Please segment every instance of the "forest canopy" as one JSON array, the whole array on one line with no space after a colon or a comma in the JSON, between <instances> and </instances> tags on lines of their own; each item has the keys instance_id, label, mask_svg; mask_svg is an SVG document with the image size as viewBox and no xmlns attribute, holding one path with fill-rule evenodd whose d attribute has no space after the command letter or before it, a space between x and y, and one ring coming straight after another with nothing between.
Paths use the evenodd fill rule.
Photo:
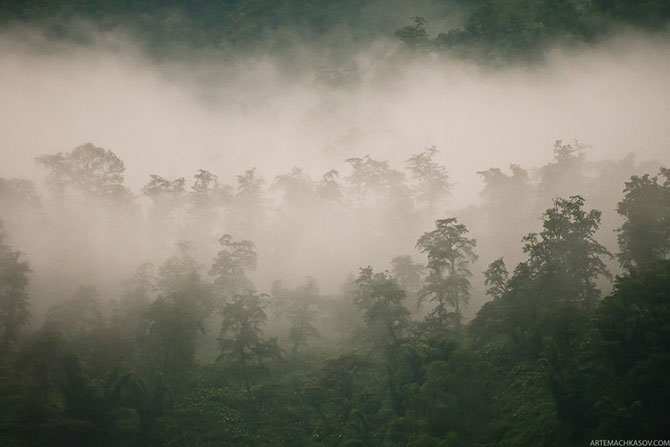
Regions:
<instances>
[{"instance_id":1,"label":"forest canopy","mask_svg":"<svg viewBox=\"0 0 670 447\"><path fill-rule=\"evenodd\" d=\"M484 203L430 222L443 212L449 177L433 146L408 158L405 172L370 156L347 160L348 176L331 170L315 181L298 167L270 182L248 169L229 185L202 168L190 180L151 175L139 194L124 186L124 163L111 151L87 143L67 152L38 156L35 162L45 169L45 196L29 180L2 180L0 192L7 223L0 235L0 317L4 424L0 436L6 445L47 442L51 445L322 445L578 445L591 439L666 436L668 350L670 307L670 231L667 168L654 175L634 174L623 184L616 208L621 220L616 233L601 234L600 226L616 217L588 207L611 198L597 194L639 169L630 158L620 162L617 180L607 163L588 162L575 144L555 143L553 162L537 170L537 179L516 164L508 175L497 169L484 170ZM285 263L296 257L295 246L307 232L329 225L334 218L347 227L331 233L331 237L365 230L368 250L392 240L414 235L415 248L376 267L360 264L336 289L323 293L316 278L275 278L270 287L255 271L266 255ZM12 244L9 232L35 227L36 220L64 232L62 239L50 242L51 253L65 255L61 267L37 259L36 267ZM52 273L71 269L65 252L74 241L87 251L102 242L107 247L86 261L107 271L74 279ZM565 183L590 184L583 196L554 197ZM542 224L521 236L522 213L536 213ZM128 275L112 287L105 284L114 268ZM524 185L527 201L519 202L517 181ZM25 241L42 238L37 230L18 239ZM127 238L134 247L111 246ZM62 223L84 222L68 230ZM153 253L153 259L140 259L141 253ZM42 283L30 293L30 281ZM286 230L300 227L301 236ZM120 258L129 268L117 269Z\"/></svg>"},{"instance_id":2,"label":"forest canopy","mask_svg":"<svg viewBox=\"0 0 670 447\"><path fill-rule=\"evenodd\" d=\"M407 447L578 446L608 440L670 443L670 166L668 146L669 2L658 0L372 0L0 1L0 242L0 446L206 446Z\"/></svg>"}]
</instances>

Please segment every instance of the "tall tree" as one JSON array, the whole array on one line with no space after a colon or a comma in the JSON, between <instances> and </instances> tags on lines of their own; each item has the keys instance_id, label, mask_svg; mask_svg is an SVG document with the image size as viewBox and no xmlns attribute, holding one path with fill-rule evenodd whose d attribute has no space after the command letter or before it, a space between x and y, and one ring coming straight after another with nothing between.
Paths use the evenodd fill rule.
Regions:
<instances>
[{"instance_id":1,"label":"tall tree","mask_svg":"<svg viewBox=\"0 0 670 447\"><path fill-rule=\"evenodd\" d=\"M30 317L28 295L26 290L29 282L28 275L30 271L28 263L21 260L22 252L12 250L8 244L2 221L0 221L0 358L6 354L17 340L20 328L27 323Z\"/></svg>"},{"instance_id":2,"label":"tall tree","mask_svg":"<svg viewBox=\"0 0 670 447\"><path fill-rule=\"evenodd\" d=\"M585 165L585 151L588 147L576 141L566 144L561 140L556 140L554 147L554 161L542 167L540 171L540 183L538 187L538 197L543 208L554 198L558 196L563 197L570 196L582 193L586 186Z\"/></svg>"},{"instance_id":3,"label":"tall tree","mask_svg":"<svg viewBox=\"0 0 670 447\"><path fill-rule=\"evenodd\" d=\"M468 231L464 224L458 224L456 218L450 218L437 220L435 230L423 234L417 242L417 248L428 257L427 267L429 272L426 282L419 296L422 303L426 298L435 303L431 316L441 327L445 326L450 318L455 319L456 324L460 324L461 312L461 305L468 302L470 295L470 279L471 275L470 266L478 257L473 251L477 241L466 237ZM454 311L450 312L452 306Z\"/></svg>"},{"instance_id":4,"label":"tall tree","mask_svg":"<svg viewBox=\"0 0 670 447\"><path fill-rule=\"evenodd\" d=\"M391 345L398 345L409 325L409 311L402 305L406 294L399 286L396 280L387 272L374 273L372 267L360 268L359 277L355 280L354 302L360 311L362 311L368 334L374 343L384 346Z\"/></svg>"},{"instance_id":5,"label":"tall tree","mask_svg":"<svg viewBox=\"0 0 670 447\"><path fill-rule=\"evenodd\" d=\"M524 251L528 257L526 261L519 263L511 277L506 281L504 265L496 261L489 267L486 274L488 285L494 299L480 310L474 324L481 335L490 336L505 334L520 348L520 353L538 356L542 350L547 337L562 349L571 346L580 331L575 327L584 323L584 313L593 308L600 294L596 280L601 276L610 277L603 259L611 256L604 246L597 242L594 237L600 221L600 212L596 210L583 210L584 199L576 195L567 199L555 199L554 206L545 211L542 232L528 234L524 239Z\"/></svg>"},{"instance_id":6,"label":"tall tree","mask_svg":"<svg viewBox=\"0 0 670 447\"><path fill-rule=\"evenodd\" d=\"M319 334L313 323L319 312L319 290L314 278L308 278L306 283L293 290L282 287L280 280L274 282L272 289L272 297L279 314L285 316L291 325L289 329L289 339L292 349L292 356L296 356L301 346L307 346L308 339L312 337L318 337Z\"/></svg>"},{"instance_id":7,"label":"tall tree","mask_svg":"<svg viewBox=\"0 0 670 447\"><path fill-rule=\"evenodd\" d=\"M416 190L416 196L419 201L424 203L427 207L431 217L437 205L441 203L449 194L451 187L448 174L445 167L437 163L434 159L438 151L434 145L419 153L415 154L405 162L413 178L417 183Z\"/></svg>"},{"instance_id":8,"label":"tall tree","mask_svg":"<svg viewBox=\"0 0 670 447\"><path fill-rule=\"evenodd\" d=\"M43 166L49 171L46 181L48 187L56 196L62 196L68 189L88 199L95 198L110 200L130 199L130 192L123 184L124 179L123 174L125 170L124 163L112 151L97 147L90 143L73 148L72 152L42 155L36 158L37 164Z\"/></svg>"},{"instance_id":9,"label":"tall tree","mask_svg":"<svg viewBox=\"0 0 670 447\"><path fill-rule=\"evenodd\" d=\"M506 292L508 279L509 275L506 267L503 258L499 258L492 262L484 273L485 277L485 286L487 286L486 293L494 299L499 298Z\"/></svg>"},{"instance_id":10,"label":"tall tree","mask_svg":"<svg viewBox=\"0 0 670 447\"><path fill-rule=\"evenodd\" d=\"M253 282L248 278L247 274L255 269L257 264L257 256L253 242L248 240L234 241L231 235L225 234L218 240L222 248L218 253L210 270L209 274L214 276L214 286L217 297L220 304L224 303L232 299L234 295L241 294L254 290Z\"/></svg>"},{"instance_id":11,"label":"tall tree","mask_svg":"<svg viewBox=\"0 0 670 447\"><path fill-rule=\"evenodd\" d=\"M178 254L168 259L159 269L159 277L157 285L159 297L151 303L145 315L147 324L146 339L147 356L172 382L173 386L182 386L186 374L195 363L196 341L199 334L204 331L203 322L213 310L211 285L202 279L200 272L201 267L194 257L189 244L182 241L178 246Z\"/></svg>"},{"instance_id":12,"label":"tall tree","mask_svg":"<svg viewBox=\"0 0 670 447\"><path fill-rule=\"evenodd\" d=\"M624 197L618 204L617 209L618 213L623 216L624 222L618 231L618 239L620 251L618 258L622 266L628 269L635 267L644 267L657 260L667 258L670 254L670 169L662 168L658 175L652 177L647 174L640 177L635 175L625 184Z\"/></svg>"},{"instance_id":13,"label":"tall tree","mask_svg":"<svg viewBox=\"0 0 670 447\"><path fill-rule=\"evenodd\" d=\"M219 341L220 355L218 359L230 373L232 377L243 384L247 393L251 393L254 382L268 371L266 362L280 357L280 351L275 339L263 339L263 330L267 317L264 309L267 307L266 295L251 292L235 295L232 301L226 304L221 313L223 319Z\"/></svg>"},{"instance_id":14,"label":"tall tree","mask_svg":"<svg viewBox=\"0 0 670 447\"><path fill-rule=\"evenodd\" d=\"M395 31L394 34L407 46L412 49L425 48L429 46L430 40L427 32L424 26L429 22L422 17L416 16L412 16L412 20L414 24L403 27Z\"/></svg>"},{"instance_id":15,"label":"tall tree","mask_svg":"<svg viewBox=\"0 0 670 447\"><path fill-rule=\"evenodd\" d=\"M575 303L591 307L600 294L596 284L597 277L601 275L607 277L611 276L602 258L612 257L606 248L595 240L595 235L600 223L601 212L596 210L584 211L584 199L579 196L573 196L568 199L554 199L554 206L544 212L543 230L539 233L530 233L523 239L524 243L523 251L528 255L527 265L534 278L541 283L544 289L543 294L553 300Z\"/></svg>"},{"instance_id":16,"label":"tall tree","mask_svg":"<svg viewBox=\"0 0 670 447\"><path fill-rule=\"evenodd\" d=\"M204 318L201 310L188 296L177 294L172 294L167 296L160 296L149 305L144 315L147 325L144 342L146 350L144 358L148 361L150 370L154 372L158 371L168 378L173 387L183 386L188 371L195 365L196 339L203 330L202 322Z\"/></svg>"}]
</instances>

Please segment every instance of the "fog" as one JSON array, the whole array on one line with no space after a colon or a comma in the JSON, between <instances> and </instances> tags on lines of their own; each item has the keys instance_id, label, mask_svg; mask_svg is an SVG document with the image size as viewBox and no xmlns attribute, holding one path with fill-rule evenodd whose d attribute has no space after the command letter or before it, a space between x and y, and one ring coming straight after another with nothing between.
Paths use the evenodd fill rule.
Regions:
<instances>
[{"instance_id":1,"label":"fog","mask_svg":"<svg viewBox=\"0 0 670 447\"><path fill-rule=\"evenodd\" d=\"M171 179L184 177L189 188L198 169L205 169L217 175L221 183L234 185L238 174L255 167L266 180L267 199L285 213L281 225L237 231L222 224L198 240L198 260L208 269L217 250L216 239L225 232L255 241L259 254L257 286L267 292L270 281L282 277L293 285L309 274L315 276L325 292L335 292L348 273L368 264L387 269L392 256L406 254L422 260L414 245L422 232L430 230L432 218L461 215L477 239L496 232L467 208L481 204L482 178L476 172L516 164L531 171L552 161L554 140L580 141L588 161L619 160L634 152L638 163L653 160L667 164L669 159L670 117L670 47L665 39L627 32L593 47L554 49L543 63L492 68L438 54L406 55L396 42L379 40L365 48L352 48L347 65L329 65L327 54L299 43L287 64L280 55L224 57L214 52L156 60L149 57L131 33L116 30L80 43L50 40L37 29L4 31L0 38L0 177L32 179L48 198L43 182L45 171L35 165L35 156L69 151L87 142L112 151L126 164L125 184L138 196L152 173ZM27 254L35 275L32 288L46 302L53 303L76 288L72 284L96 285L111 296L113 288L146 259L160 265L179 239L198 239L197 233L162 234L150 231L136 235L130 223L115 225L113 233L89 224L96 220L77 219L81 210L71 212L46 203L42 211L53 217L16 221L4 215L14 246ZM299 210L282 208L273 179L298 165L316 181L331 168L339 171L341 180L352 172L345 159L369 155L403 171L406 159L430 146L438 147L437 161L447 168L453 186L448 200L435 213L401 227L394 224L387 230L371 227L387 218L372 201L360 207L366 214L354 223L332 210L311 218L309 204ZM534 212L522 227L516 226L508 243L520 249L520 236L537 227L542 206L527 204ZM611 216L623 188L623 180L600 203ZM506 253L489 253L484 241L474 283L488 262ZM612 242L616 220L612 217L604 237ZM149 213L150 203L141 197L141 214Z\"/></svg>"}]
</instances>

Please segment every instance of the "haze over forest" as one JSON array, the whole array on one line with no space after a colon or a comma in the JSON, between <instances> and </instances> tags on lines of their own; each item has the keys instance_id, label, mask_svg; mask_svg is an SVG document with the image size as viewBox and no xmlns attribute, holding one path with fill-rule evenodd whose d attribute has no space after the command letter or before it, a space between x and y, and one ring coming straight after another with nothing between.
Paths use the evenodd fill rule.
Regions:
<instances>
[{"instance_id":1,"label":"haze over forest","mask_svg":"<svg viewBox=\"0 0 670 447\"><path fill-rule=\"evenodd\" d=\"M587 445L592 439L668 439L670 344L670 82L669 8L664 1L398 0L343 1L117 2L101 0L85 2L0 2L0 411L0 445L205 445L406 446Z\"/></svg>"}]
</instances>

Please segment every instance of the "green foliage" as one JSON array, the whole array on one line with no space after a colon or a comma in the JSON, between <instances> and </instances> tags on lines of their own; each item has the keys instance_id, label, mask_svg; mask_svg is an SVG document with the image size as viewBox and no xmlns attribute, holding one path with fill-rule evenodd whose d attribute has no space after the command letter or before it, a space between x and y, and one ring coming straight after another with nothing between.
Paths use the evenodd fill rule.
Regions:
<instances>
[{"instance_id":1,"label":"green foliage","mask_svg":"<svg viewBox=\"0 0 670 447\"><path fill-rule=\"evenodd\" d=\"M264 308L268 305L265 301L266 296L251 291L244 294L235 295L232 301L224 306L221 313L223 318L219 343L221 353L217 361L223 365L227 373L235 380L243 384L247 392L251 392L252 384L269 371L265 362L280 359L280 351L275 339L267 340L262 337L262 330L267 318Z\"/></svg>"},{"instance_id":2,"label":"green foliage","mask_svg":"<svg viewBox=\"0 0 670 447\"><path fill-rule=\"evenodd\" d=\"M457 218L437 219L435 230L423 234L416 245L421 252L427 254L428 260L427 266L429 273L420 295L421 301L428 299L436 304L431 314L439 326L444 328L451 319L460 325L460 305L467 303L470 295L470 264L478 258L473 251L476 241L465 236L468 231L464 224L457 224ZM448 309L453 306L453 313Z\"/></svg>"},{"instance_id":3,"label":"green foliage","mask_svg":"<svg viewBox=\"0 0 670 447\"><path fill-rule=\"evenodd\" d=\"M512 277L505 282L506 272L502 263L494 262L486 273L486 280L495 296L494 301L484 306L473 323L478 336L490 339L504 333L526 355L538 356L543 347L545 336L569 344L577 335L569 323L571 313L593 309L600 294L595 281L600 276L610 277L602 258L612 255L593 238L600 222L600 212L583 210L584 199L578 196L567 199L556 199L553 207L544 212L543 232L529 234L524 239L524 251L529 258L517 266Z\"/></svg>"},{"instance_id":4,"label":"green foliage","mask_svg":"<svg viewBox=\"0 0 670 447\"><path fill-rule=\"evenodd\" d=\"M179 295L173 295L169 297L159 297L149 307L145 315L148 325L146 336L146 342L148 349L146 355L154 360L156 368L175 382L184 380L184 376L189 369L194 366L195 358L195 343L198 333L203 330L201 318L198 311L187 297Z\"/></svg>"},{"instance_id":5,"label":"green foliage","mask_svg":"<svg viewBox=\"0 0 670 447\"><path fill-rule=\"evenodd\" d=\"M176 244L179 252L178 255L172 256L161 265L159 269L159 275L157 286L158 291L164 296L178 296L190 300L203 318L211 311L212 305L212 294L211 285L204 281L200 274L201 265L194 259L192 245L188 242L183 241Z\"/></svg>"},{"instance_id":6,"label":"green foliage","mask_svg":"<svg viewBox=\"0 0 670 447\"><path fill-rule=\"evenodd\" d=\"M414 24L399 29L395 31L395 35L405 44L410 48L414 49L429 46L429 37L425 27L427 20L421 17L415 16L411 18Z\"/></svg>"},{"instance_id":7,"label":"green foliage","mask_svg":"<svg viewBox=\"0 0 670 447\"><path fill-rule=\"evenodd\" d=\"M384 346L390 344L398 344L409 326L409 312L402 304L405 294L396 281L388 272L374 273L371 267L360 268L359 277L355 280L356 288L354 294L354 302L359 310L363 312L363 317L370 339L376 344Z\"/></svg>"},{"instance_id":8,"label":"green foliage","mask_svg":"<svg viewBox=\"0 0 670 447\"><path fill-rule=\"evenodd\" d=\"M277 281L273 283L272 297L279 314L284 316L290 321L289 335L288 339L292 347L292 356L296 356L301 346L307 346L308 339L314 337L319 337L319 332L313 324L319 313L320 307L320 297L318 288L316 282L313 278L308 278L306 284L300 286L293 290L289 290L281 286L281 282Z\"/></svg>"},{"instance_id":9,"label":"green foliage","mask_svg":"<svg viewBox=\"0 0 670 447\"><path fill-rule=\"evenodd\" d=\"M607 249L595 240L595 233L599 227L601 212L596 210L583 211L584 198L578 196L573 196L568 199L555 199L553 207L546 210L544 214L543 231L538 234L531 233L525 237L523 250L528 256L529 273L539 281L546 297L552 301L569 302L591 307L600 294L595 282L599 275L609 277L609 272L602 258L611 256Z\"/></svg>"},{"instance_id":10,"label":"green foliage","mask_svg":"<svg viewBox=\"0 0 670 447\"><path fill-rule=\"evenodd\" d=\"M231 235L225 234L219 240L219 244L223 247L218 253L210 270L209 274L214 276L214 286L217 297L220 303L224 303L230 300L234 295L245 293L254 289L253 283L247 276L248 272L255 270L257 261L254 243L248 240L234 241Z\"/></svg>"},{"instance_id":11,"label":"green foliage","mask_svg":"<svg viewBox=\"0 0 670 447\"><path fill-rule=\"evenodd\" d=\"M594 42L599 37L613 33L623 23L649 30L662 30L670 19L670 7L662 0L635 1L631 0L607 0L593 1L571 0L558 1L548 0L476 0L467 8L462 26L440 33L433 39L427 36L423 27L425 22L413 18L415 24L399 29L395 35L410 48L448 49L467 57L474 55L487 62L506 60L535 60L541 57L544 51L558 45L579 42Z\"/></svg>"},{"instance_id":12,"label":"green foliage","mask_svg":"<svg viewBox=\"0 0 670 447\"><path fill-rule=\"evenodd\" d=\"M199 334L204 330L203 321L212 311L211 286L202 280L198 272L199 266L190 253L188 245L181 243L180 248L181 254L168 259L159 269L158 291L162 294L149 305L144 315L146 327L145 332L145 355L152 370L161 372L172 386L183 385L187 372L195 366L196 341Z\"/></svg>"},{"instance_id":13,"label":"green foliage","mask_svg":"<svg viewBox=\"0 0 670 447\"><path fill-rule=\"evenodd\" d=\"M352 275L340 292L324 298L311 278L292 290L275 283L272 292L274 308L289 324L269 325L273 335L286 330L293 355L285 363L276 340L266 335L268 296L256 292L247 275L257 266L254 244L225 235L210 271L214 285L205 280L190 243L179 242L177 254L167 259L156 272L145 262L119 289L119 301L108 307L99 304L95 288L80 287L71 299L60 302L46 312L44 326L33 334L26 331L28 266L0 234L0 293L5 345L0 372L0 444L5 445L105 446L186 445L293 446L452 446L585 445L593 439L665 439L670 398L670 262L667 258L666 211L667 169L657 177L633 177L618 208L626 220L619 233L626 272L615 280L613 293L601 300L598 280L610 278L604 261L610 254L595 238L601 212L585 209L582 196L558 199L543 214L542 230L522 238L525 259L510 276L502 258L495 259L484 273L484 285L492 298L465 327L449 324L469 295L475 241L455 218L436 221L436 229L421 235L416 247L428 257L427 271L407 255L392 258L393 274L362 267L357 278ZM189 194L183 184L154 178L145 189L156 205L164 199L183 211L206 217L222 188L214 175L201 169ZM377 198L406 189L401 173L368 157L349 161L354 169L348 183ZM297 169L277 180L292 207L317 196L344 203L340 182L332 171L318 185ZM486 198L488 210L506 206L528 182L528 173L517 166L510 177L495 169L484 172ZM579 145L555 145L555 161L539 174L546 185L565 185L565 173L579 175L584 166ZM213 310L221 318L218 361L195 361L205 322L213 323ZM262 181L252 170L243 175L229 204L249 199L254 206L262 204ZM405 306L408 294L435 302L431 315L412 317ZM321 343L312 343L319 329L329 324L340 333L338 339L324 330ZM433 152L429 150L416 159L430 165Z\"/></svg>"},{"instance_id":14,"label":"green foliage","mask_svg":"<svg viewBox=\"0 0 670 447\"><path fill-rule=\"evenodd\" d=\"M506 291L508 279L508 273L503 258L498 258L489 265L488 269L484 272L485 278L485 285L488 287L486 293L494 299L498 299L502 297Z\"/></svg>"},{"instance_id":15,"label":"green foliage","mask_svg":"<svg viewBox=\"0 0 670 447\"><path fill-rule=\"evenodd\" d=\"M29 306L29 298L26 290L29 282L28 276L30 269L27 262L21 260L22 253L12 250L7 243L2 221L0 221L0 359L4 358L7 353L17 341L20 329L28 322L30 317Z\"/></svg>"},{"instance_id":16,"label":"green foliage","mask_svg":"<svg viewBox=\"0 0 670 447\"><path fill-rule=\"evenodd\" d=\"M659 175L652 177L647 174L640 177L634 176L627 182L624 191L624 198L618 203L617 212L626 219L618 231L618 243L621 251L618 258L622 266L629 269L636 267L643 267L660 259L666 259L670 254L670 169L661 168ZM659 176L666 180L659 183Z\"/></svg>"},{"instance_id":17,"label":"green foliage","mask_svg":"<svg viewBox=\"0 0 670 447\"><path fill-rule=\"evenodd\" d=\"M407 48L417 51L448 49L466 57L476 57L487 62L503 60L535 60L545 50L561 43L594 42L600 37L614 33L622 24L648 30L664 30L670 18L670 8L665 0L479 0L468 2L457 0L446 1L368 0L364 2L353 0L332 1L324 0L234 0L218 2L212 0L123 2L106 0L66 1L34 0L30 2L0 1L0 25L37 23L47 28L50 38L83 39L75 23L90 21L96 29L117 29L121 27L135 31L144 45L157 57L168 55L173 48L184 48L191 53L201 50L215 50L233 54L259 49L276 52L285 51L296 42L312 42L318 45L337 43L369 44L382 37L397 37ZM425 24L453 23L453 15L463 15L462 23L431 38ZM411 25L398 26L409 18Z\"/></svg>"}]
</instances>

